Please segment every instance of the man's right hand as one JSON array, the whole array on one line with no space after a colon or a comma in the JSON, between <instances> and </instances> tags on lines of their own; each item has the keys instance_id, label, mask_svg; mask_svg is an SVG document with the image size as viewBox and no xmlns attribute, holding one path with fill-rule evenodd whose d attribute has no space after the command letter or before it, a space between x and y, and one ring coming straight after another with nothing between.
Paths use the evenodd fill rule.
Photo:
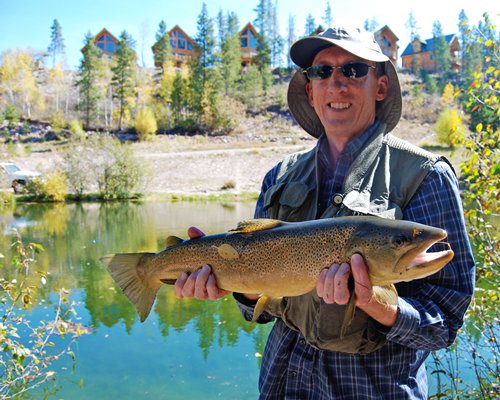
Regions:
<instances>
[{"instance_id":1,"label":"man's right hand","mask_svg":"<svg viewBox=\"0 0 500 400\"><path fill-rule=\"evenodd\" d=\"M182 273L176 281L174 287L174 291L177 298L194 298L204 300L208 299L213 300L222 298L231 292L219 288L214 274L213 274L209 265L204 265L199 269L188 275L186 272ZM205 235L204 233L196 227L190 227L188 230L188 235L190 239L194 240Z\"/></svg>"}]
</instances>

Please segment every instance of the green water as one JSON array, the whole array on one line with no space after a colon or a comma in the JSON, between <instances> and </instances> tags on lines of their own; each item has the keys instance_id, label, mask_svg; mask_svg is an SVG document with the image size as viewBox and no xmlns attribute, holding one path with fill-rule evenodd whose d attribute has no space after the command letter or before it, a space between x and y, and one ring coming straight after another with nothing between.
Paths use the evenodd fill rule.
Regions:
<instances>
[{"instance_id":1,"label":"green water","mask_svg":"<svg viewBox=\"0 0 500 400\"><path fill-rule=\"evenodd\" d=\"M58 375L56 385L49 386L53 399L257 399L258 374L264 345L272 324L261 326L244 321L231 295L218 301L177 300L170 286L161 288L153 310L146 322L140 323L135 311L122 294L98 260L102 255L118 252L156 251L164 247L164 239L170 235L185 237L187 228L192 225L197 226L209 234L232 229L238 221L252 217L254 205L250 203L221 204L212 202L202 203L133 203L25 205L18 206L13 214L0 215L0 253L8 254L13 237L9 230L14 227L22 234L23 240L41 243L47 251L37 257L36 269L50 272L47 283L36 295L37 302L42 301L42 305L30 310L32 320L48 319L54 308L50 299L60 286L69 289L81 322L92 328L92 334L81 337L75 350L76 360L74 366L69 356L62 358L54 367ZM429 383L432 393L436 377L429 373ZM38 391L34 398L42 398L42 391Z\"/></svg>"},{"instance_id":2,"label":"green water","mask_svg":"<svg viewBox=\"0 0 500 400\"><path fill-rule=\"evenodd\" d=\"M59 376L54 398L75 399L199 399L256 399L260 357L270 326L258 326L245 322L231 297L218 301L176 300L170 287L165 286L160 292L152 313L145 323L140 323L134 310L113 282L99 261L99 257L110 252L155 251L161 249L165 238L172 234L186 237L186 228L194 224L209 234L233 228L237 221L252 217L254 205L250 203L227 204L205 203L111 203L107 204L60 205L19 205L14 215L0 215L0 253L7 254L12 238L8 230L15 226L21 233L24 240L40 243L47 250L38 257L37 268L50 272L46 288L37 294L39 301L61 286L71 290L71 299L77 303L77 313L83 323L92 327L92 334L80 338L75 349L76 363L74 367L69 356L55 366ZM32 319L46 319L54 308L49 305L32 309ZM47 297L45 304L51 303Z\"/></svg>"}]
</instances>

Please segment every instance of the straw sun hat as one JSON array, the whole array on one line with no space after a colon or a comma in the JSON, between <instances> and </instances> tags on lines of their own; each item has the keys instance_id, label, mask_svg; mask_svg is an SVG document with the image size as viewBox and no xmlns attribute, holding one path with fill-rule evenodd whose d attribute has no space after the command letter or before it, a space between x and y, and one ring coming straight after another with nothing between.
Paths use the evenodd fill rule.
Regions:
<instances>
[{"instance_id":1,"label":"straw sun hat","mask_svg":"<svg viewBox=\"0 0 500 400\"><path fill-rule=\"evenodd\" d=\"M373 34L360 29L336 28L331 28L320 34L303 38L294 43L290 50L291 58L300 68L293 76L288 88L287 100L291 112L300 126L313 136L318 138L325 132L322 124L314 109L309 102L305 87L308 80L302 70L311 66L315 56L320 51L333 45L338 46L350 53L366 60L385 64L385 73L388 77L389 84L387 97L383 100L378 102L376 112L377 118L387 126L387 132L392 131L400 119L402 108L402 96L399 81L395 67L386 55L382 53L381 48L375 40Z\"/></svg>"}]
</instances>

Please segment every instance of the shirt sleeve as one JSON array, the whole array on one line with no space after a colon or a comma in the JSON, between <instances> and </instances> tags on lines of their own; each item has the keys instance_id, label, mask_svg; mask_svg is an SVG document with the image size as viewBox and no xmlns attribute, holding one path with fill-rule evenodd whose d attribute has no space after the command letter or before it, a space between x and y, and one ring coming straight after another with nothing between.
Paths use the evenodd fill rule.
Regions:
<instances>
[{"instance_id":1,"label":"shirt sleeve","mask_svg":"<svg viewBox=\"0 0 500 400\"><path fill-rule=\"evenodd\" d=\"M451 262L438 272L426 278L396 285L399 296L399 314L395 324L387 333L387 339L409 347L432 351L449 346L455 339L459 328L462 326L465 313L473 295L475 282L475 264L465 225L464 215L456 177L450 166L445 161L438 161L430 172L407 207L404 211L404 219L444 229L448 232L447 241L454 252L454 257ZM428 251L438 251L448 248L443 244L436 244Z\"/></svg>"}]
</instances>

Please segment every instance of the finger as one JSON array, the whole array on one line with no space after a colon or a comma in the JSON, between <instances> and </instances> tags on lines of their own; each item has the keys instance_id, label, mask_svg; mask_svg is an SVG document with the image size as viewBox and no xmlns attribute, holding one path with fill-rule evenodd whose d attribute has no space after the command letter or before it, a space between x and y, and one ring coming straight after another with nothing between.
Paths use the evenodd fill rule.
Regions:
<instances>
[{"instance_id":1,"label":"finger","mask_svg":"<svg viewBox=\"0 0 500 400\"><path fill-rule=\"evenodd\" d=\"M189 227L187 232L190 239L195 239L201 237L206 235L199 229L200 228L195 227Z\"/></svg>"},{"instance_id":2,"label":"finger","mask_svg":"<svg viewBox=\"0 0 500 400\"><path fill-rule=\"evenodd\" d=\"M368 270L365 262L363 258L360 254L354 254L351 258L351 268L355 284L355 291L357 300L357 304L362 305L368 304L371 300L373 295L373 290L371 282L369 277Z\"/></svg>"},{"instance_id":3,"label":"finger","mask_svg":"<svg viewBox=\"0 0 500 400\"><path fill-rule=\"evenodd\" d=\"M325 303L329 304L333 304L335 301L335 294L336 290L335 283L335 277L340 267L340 264L333 264L327 271L325 276L324 291L324 296L323 296Z\"/></svg>"},{"instance_id":4,"label":"finger","mask_svg":"<svg viewBox=\"0 0 500 400\"><path fill-rule=\"evenodd\" d=\"M207 282L209 277L211 273L211 269L208 265L204 265L198 272L196 279L194 290L194 297L198 299L208 299L207 286Z\"/></svg>"},{"instance_id":5,"label":"finger","mask_svg":"<svg viewBox=\"0 0 500 400\"><path fill-rule=\"evenodd\" d=\"M182 291L185 284L188 278L188 274L184 272L179 277L175 282L174 287L174 292L176 297L179 298L183 298Z\"/></svg>"},{"instance_id":6,"label":"finger","mask_svg":"<svg viewBox=\"0 0 500 400\"><path fill-rule=\"evenodd\" d=\"M328 268L326 268L322 270L319 276L316 287L317 293L320 298L323 298L325 293L324 289L325 279L328 272Z\"/></svg>"},{"instance_id":7,"label":"finger","mask_svg":"<svg viewBox=\"0 0 500 400\"><path fill-rule=\"evenodd\" d=\"M350 265L346 263L341 264L336 273L334 279L334 302L338 304L347 304L350 296L350 292L348 286L348 282L350 275Z\"/></svg>"},{"instance_id":8,"label":"finger","mask_svg":"<svg viewBox=\"0 0 500 400\"><path fill-rule=\"evenodd\" d=\"M223 297L229 293L228 291L221 289L217 286L217 282L214 273L210 274L207 283L207 288L208 298L214 300L218 299L222 297Z\"/></svg>"},{"instance_id":9,"label":"finger","mask_svg":"<svg viewBox=\"0 0 500 400\"><path fill-rule=\"evenodd\" d=\"M189 274L189 275L182 289L182 297L192 298L194 295L196 279L199 272L199 270L197 270Z\"/></svg>"}]
</instances>

